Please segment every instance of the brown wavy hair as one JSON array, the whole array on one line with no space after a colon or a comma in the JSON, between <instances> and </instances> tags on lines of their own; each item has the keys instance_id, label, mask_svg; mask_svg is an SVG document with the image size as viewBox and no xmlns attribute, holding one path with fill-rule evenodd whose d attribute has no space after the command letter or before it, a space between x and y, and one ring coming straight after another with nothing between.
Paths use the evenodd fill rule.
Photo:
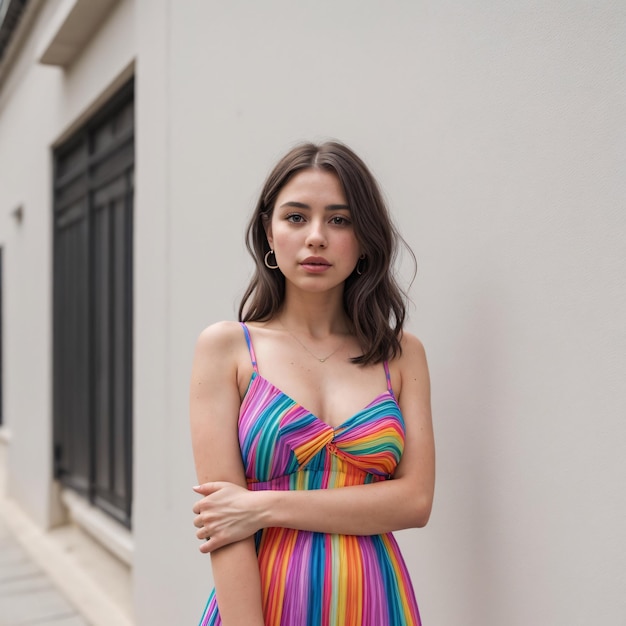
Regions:
<instances>
[{"instance_id":1,"label":"brown wavy hair","mask_svg":"<svg viewBox=\"0 0 626 626\"><path fill-rule=\"evenodd\" d=\"M253 215L247 228L246 245L255 262L255 272L243 296L239 309L239 321L265 321L276 315L284 302L285 280L280 270L267 269L263 260L270 248L263 223L271 219L276 199L281 190L297 173L309 168L318 168L335 174L342 185L351 213L355 234L366 258L356 266L363 272L360 276L355 270L344 282L343 305L363 354L351 360L356 363L365 365L393 358L401 353L401 338L406 315L407 296L398 284L392 271L399 241L405 245L415 265L415 256L393 225L378 185L365 163L347 146L334 140L322 144L304 143L293 148L276 165L265 182Z\"/></svg>"}]
</instances>

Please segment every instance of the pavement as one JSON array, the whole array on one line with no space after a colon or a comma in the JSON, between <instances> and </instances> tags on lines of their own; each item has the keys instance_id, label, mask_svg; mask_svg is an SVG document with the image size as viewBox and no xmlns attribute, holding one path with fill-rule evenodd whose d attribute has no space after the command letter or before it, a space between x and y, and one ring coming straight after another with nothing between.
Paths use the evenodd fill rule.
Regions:
<instances>
[{"instance_id":1,"label":"pavement","mask_svg":"<svg viewBox=\"0 0 626 626\"><path fill-rule=\"evenodd\" d=\"M54 584L51 578L42 571L23 548L0 515L0 626L90 626Z\"/></svg>"}]
</instances>

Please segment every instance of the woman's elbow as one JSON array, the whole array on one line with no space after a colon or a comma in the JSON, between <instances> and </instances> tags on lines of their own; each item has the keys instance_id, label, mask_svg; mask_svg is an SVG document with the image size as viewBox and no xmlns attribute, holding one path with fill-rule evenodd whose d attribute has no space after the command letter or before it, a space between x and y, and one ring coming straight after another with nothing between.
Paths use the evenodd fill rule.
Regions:
<instances>
[{"instance_id":1,"label":"woman's elbow","mask_svg":"<svg viewBox=\"0 0 626 626\"><path fill-rule=\"evenodd\" d=\"M425 527L429 520L431 514L433 501L431 497L427 498L425 497L415 499L411 508L409 524L411 528L421 528Z\"/></svg>"}]
</instances>

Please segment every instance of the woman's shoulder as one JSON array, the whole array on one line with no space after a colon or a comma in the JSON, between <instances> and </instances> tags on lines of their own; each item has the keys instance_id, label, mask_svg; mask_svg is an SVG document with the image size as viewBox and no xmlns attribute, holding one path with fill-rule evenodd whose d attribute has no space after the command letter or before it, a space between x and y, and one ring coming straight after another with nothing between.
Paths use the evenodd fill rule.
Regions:
<instances>
[{"instance_id":1,"label":"woman's shoulder","mask_svg":"<svg viewBox=\"0 0 626 626\"><path fill-rule=\"evenodd\" d=\"M417 336L405 331L401 339L401 354L390 362L390 368L394 389L399 389L398 398L413 398L415 394L421 395L428 394L429 384L429 374L425 350L422 342Z\"/></svg>"},{"instance_id":2,"label":"woman's shoulder","mask_svg":"<svg viewBox=\"0 0 626 626\"><path fill-rule=\"evenodd\" d=\"M413 358L425 358L425 349L421 340L415 335L407 331L403 331L400 343L402 352L400 358L405 356L410 359Z\"/></svg>"},{"instance_id":3,"label":"woman's shoulder","mask_svg":"<svg viewBox=\"0 0 626 626\"><path fill-rule=\"evenodd\" d=\"M427 369L426 354L424 346L421 340L416 336L410 332L404 331L402 335L400 343L401 347L401 353L393 360L392 365L398 368L402 378L405 378L408 374L415 375L418 371Z\"/></svg>"},{"instance_id":4,"label":"woman's shoulder","mask_svg":"<svg viewBox=\"0 0 626 626\"><path fill-rule=\"evenodd\" d=\"M211 352L220 351L231 351L233 348L241 343L243 335L242 325L239 322L226 320L216 322L204 328L198 336L196 346L198 350Z\"/></svg>"}]
</instances>

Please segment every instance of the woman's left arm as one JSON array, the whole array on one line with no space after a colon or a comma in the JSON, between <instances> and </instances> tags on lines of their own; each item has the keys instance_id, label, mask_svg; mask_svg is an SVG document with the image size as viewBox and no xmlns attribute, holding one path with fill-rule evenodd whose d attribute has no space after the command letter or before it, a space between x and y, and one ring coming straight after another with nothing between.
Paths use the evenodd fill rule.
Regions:
<instances>
[{"instance_id":1,"label":"woman's left arm","mask_svg":"<svg viewBox=\"0 0 626 626\"><path fill-rule=\"evenodd\" d=\"M402 342L402 354L393 364L401 379L398 400L406 427L405 446L401 460L392 479L371 484L330 489L291 491L261 491L251 492L229 483L219 482L202 484L196 491L205 497L201 502L207 528L215 524L215 535L212 531L211 550L241 539L265 527L283 527L323 533L358 535L379 534L412 527L423 527L429 519L434 495L435 462L434 441L430 403L430 386L428 368L424 349L420 341L406 332ZM224 526L228 526L228 534L219 535ZM223 524L226 517L229 523Z\"/></svg>"}]
</instances>

